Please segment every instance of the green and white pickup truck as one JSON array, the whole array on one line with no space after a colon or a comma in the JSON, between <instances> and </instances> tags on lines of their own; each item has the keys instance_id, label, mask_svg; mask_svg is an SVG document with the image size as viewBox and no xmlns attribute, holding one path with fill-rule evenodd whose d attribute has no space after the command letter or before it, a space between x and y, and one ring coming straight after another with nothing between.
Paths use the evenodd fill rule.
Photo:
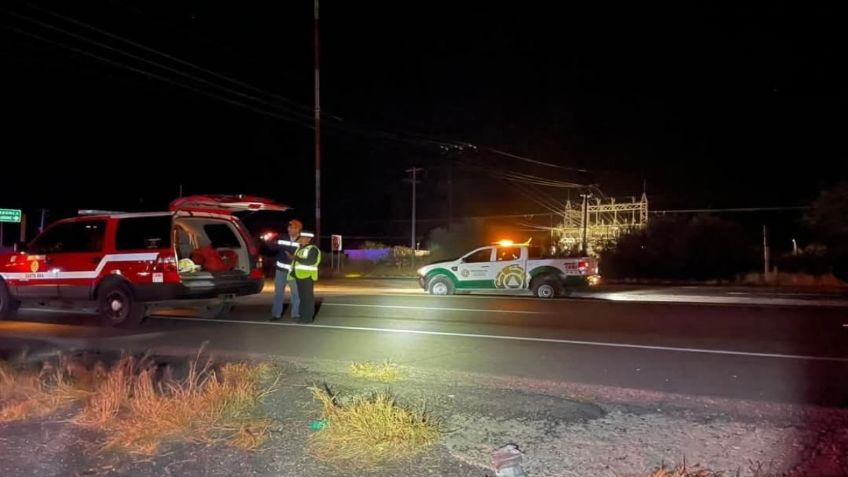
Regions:
<instances>
[{"instance_id":1,"label":"green and white pickup truck","mask_svg":"<svg viewBox=\"0 0 848 477\"><path fill-rule=\"evenodd\" d=\"M591 257L569 258L541 258L540 247L533 247L526 244L516 245L506 242L473 250L459 259L437 262L418 269L419 283L423 289L433 295L449 295L457 293L469 292L525 295L531 293L537 297L548 298L565 295L571 290L595 285L600 282L597 259Z\"/></svg>"}]
</instances>

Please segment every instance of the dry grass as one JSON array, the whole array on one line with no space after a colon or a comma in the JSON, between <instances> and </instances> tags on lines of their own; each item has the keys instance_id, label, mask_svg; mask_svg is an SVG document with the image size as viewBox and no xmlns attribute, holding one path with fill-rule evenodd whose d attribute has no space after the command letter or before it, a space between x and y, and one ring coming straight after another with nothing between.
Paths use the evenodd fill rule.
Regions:
<instances>
[{"instance_id":1,"label":"dry grass","mask_svg":"<svg viewBox=\"0 0 848 477\"><path fill-rule=\"evenodd\" d=\"M382 363L366 362L355 362L351 364L350 369L351 374L355 377L382 382L394 382L399 380L402 376L401 372L397 364L391 362L388 360Z\"/></svg>"},{"instance_id":2,"label":"dry grass","mask_svg":"<svg viewBox=\"0 0 848 477\"><path fill-rule=\"evenodd\" d=\"M644 477L722 477L724 474L709 471L704 469L693 469L683 466L679 466L674 468L661 468L649 474L644 475Z\"/></svg>"},{"instance_id":3,"label":"dry grass","mask_svg":"<svg viewBox=\"0 0 848 477\"><path fill-rule=\"evenodd\" d=\"M210 442L225 441L247 450L258 448L269 435L270 423L261 413L261 401L277 388L277 380L272 378L272 367L264 364L229 363L214 369L210 360L200 367L198 358L190 363L187 377L175 380L167 367L162 371L151 359L126 356L109 369L99 363L90 369L68 357L62 357L56 362L45 362L41 370L23 368L0 361L0 423L45 416L76 403L82 403L81 409L73 420L76 424L96 428L106 433L105 447L126 449L134 453L155 454L163 442L173 441Z\"/></svg>"},{"instance_id":4,"label":"dry grass","mask_svg":"<svg viewBox=\"0 0 848 477\"><path fill-rule=\"evenodd\" d=\"M688 466L684 460L684 464L673 467L662 466L651 473L638 475L637 477L742 477L743 475L753 477L765 477L772 475L771 471L759 463L750 463L747 473L743 473L741 469L734 473L730 474L726 474L722 472L717 472L695 466Z\"/></svg>"},{"instance_id":5,"label":"dry grass","mask_svg":"<svg viewBox=\"0 0 848 477\"><path fill-rule=\"evenodd\" d=\"M340 403L337 398L326 390L312 387L313 397L322 403L322 418L327 424L325 428L317 432L310 438L309 451L316 458L358 468L371 468L387 462L412 456L424 450L436 441L441 433L440 427L429 419L424 411L411 410L398 405L393 397L385 392L366 397L356 397L345 403Z\"/></svg>"},{"instance_id":6,"label":"dry grass","mask_svg":"<svg viewBox=\"0 0 848 477\"><path fill-rule=\"evenodd\" d=\"M40 370L22 368L6 363L0 363L0 422L8 422L49 415L74 403L86 399L94 388L95 377L92 372L76 377L63 365L46 365Z\"/></svg>"},{"instance_id":7,"label":"dry grass","mask_svg":"<svg viewBox=\"0 0 848 477\"><path fill-rule=\"evenodd\" d=\"M251 365L242 363L226 364L218 370L213 370L210 362L199 368L197 359L191 363L187 377L181 380L157 379L156 370L141 366L131 358L126 358L115 366L76 419L77 424L101 428L107 432L106 448L122 448L134 453L155 454L162 443L172 441L211 442L225 441L247 450L258 448L267 438L270 422L260 415L261 400L276 388L276 381L269 385L262 386L271 370L269 365Z\"/></svg>"}]
</instances>

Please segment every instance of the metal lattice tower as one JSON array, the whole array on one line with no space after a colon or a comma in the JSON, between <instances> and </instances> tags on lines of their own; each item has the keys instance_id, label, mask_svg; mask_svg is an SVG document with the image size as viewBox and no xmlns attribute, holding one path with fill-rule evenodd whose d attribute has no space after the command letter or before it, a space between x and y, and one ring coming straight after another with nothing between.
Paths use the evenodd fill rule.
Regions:
<instances>
[{"instance_id":1,"label":"metal lattice tower","mask_svg":"<svg viewBox=\"0 0 848 477\"><path fill-rule=\"evenodd\" d=\"M587 215L586 232L589 252L597 252L606 248L615 243L620 236L645 228L648 223L648 199L644 192L638 202L634 196L628 201L617 202L613 197L604 202L600 199L589 199ZM584 227L583 219L584 215L582 202L574 203L569 200L564 204L563 222L556 227L554 235L558 242L560 249L574 251L580 250Z\"/></svg>"}]
</instances>

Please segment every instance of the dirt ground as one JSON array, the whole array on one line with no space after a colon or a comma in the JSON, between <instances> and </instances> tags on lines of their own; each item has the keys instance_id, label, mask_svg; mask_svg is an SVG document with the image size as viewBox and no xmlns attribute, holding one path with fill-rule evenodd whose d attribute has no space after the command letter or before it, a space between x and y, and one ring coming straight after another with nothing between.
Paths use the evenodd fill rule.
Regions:
<instances>
[{"instance_id":1,"label":"dirt ground","mask_svg":"<svg viewBox=\"0 0 848 477\"><path fill-rule=\"evenodd\" d=\"M0 425L0 476L236 476L424 476L428 475L481 477L495 474L490 468L492 450L508 443L517 444L525 453L525 468L529 476L614 476L641 473L665 463L697 463L731 475L752 475L759 466L761 475L840 476L848 474L848 412L834 409L810 409L760 403L741 403L639 393L609 388L599 389L556 383L403 369L404 380L388 384L353 378L347 371L348 363L275 360L284 375L278 389L265 400L264 409L274 422L270 438L257 452L245 452L223 444L174 443L164 446L159 455L148 457L101 449L102 435L96 430L82 429L69 422L74 410L63 411L46 418ZM343 468L312 458L305 447L312 432L308 423L319 416L320 408L308 388L318 383L344 396L389 389L401 403L424 408L447 430L440 442L416 457L374 470Z\"/></svg>"}]
</instances>

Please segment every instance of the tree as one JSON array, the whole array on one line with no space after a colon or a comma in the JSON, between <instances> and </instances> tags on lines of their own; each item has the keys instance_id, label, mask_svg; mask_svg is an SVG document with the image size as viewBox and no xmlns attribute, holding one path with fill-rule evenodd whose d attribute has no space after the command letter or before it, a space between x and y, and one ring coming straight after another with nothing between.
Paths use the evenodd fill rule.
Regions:
<instances>
[{"instance_id":1,"label":"tree","mask_svg":"<svg viewBox=\"0 0 848 477\"><path fill-rule=\"evenodd\" d=\"M831 259L834 275L843 280L848 280L848 182L843 182L832 188L824 190L814 202L810 210L805 214L804 221L811 230L818 241L827 247L827 256Z\"/></svg>"},{"instance_id":2,"label":"tree","mask_svg":"<svg viewBox=\"0 0 848 477\"><path fill-rule=\"evenodd\" d=\"M715 216L701 215L688 219L677 217L662 217L654 219L646 230L622 237L614 248L602 256L602 273L613 278L644 278L677 280L682 279L705 280L715 279L732 280L737 275L751 269L756 263L756 247L737 224Z\"/></svg>"},{"instance_id":3,"label":"tree","mask_svg":"<svg viewBox=\"0 0 848 477\"><path fill-rule=\"evenodd\" d=\"M432 260L441 260L458 257L467 252L486 243L486 228L481 220L468 219L459 224L455 224L450 230L441 227L433 230L430 234L429 246Z\"/></svg>"}]
</instances>

